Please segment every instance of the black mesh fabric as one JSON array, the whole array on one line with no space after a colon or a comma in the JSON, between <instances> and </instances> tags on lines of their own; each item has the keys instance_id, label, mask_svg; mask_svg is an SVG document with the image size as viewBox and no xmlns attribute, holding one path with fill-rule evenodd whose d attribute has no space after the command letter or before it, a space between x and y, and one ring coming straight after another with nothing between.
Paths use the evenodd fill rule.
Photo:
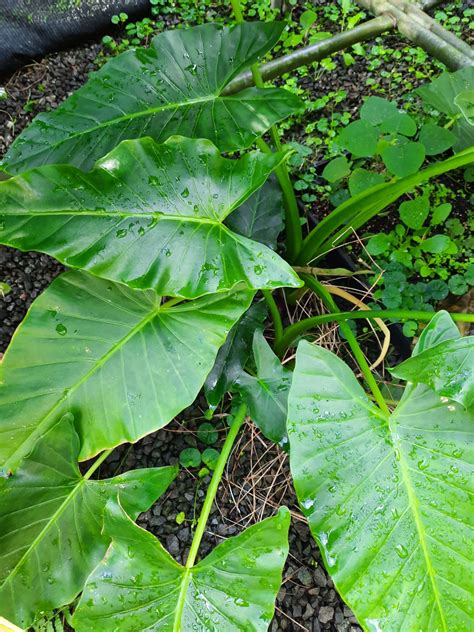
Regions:
<instances>
[{"instance_id":1,"label":"black mesh fabric","mask_svg":"<svg viewBox=\"0 0 474 632\"><path fill-rule=\"evenodd\" d=\"M0 74L6 74L30 61L41 57L50 52L69 47L78 42L111 28L111 16L125 11L131 18L148 13L150 6L149 0L0 0Z\"/></svg>"}]
</instances>

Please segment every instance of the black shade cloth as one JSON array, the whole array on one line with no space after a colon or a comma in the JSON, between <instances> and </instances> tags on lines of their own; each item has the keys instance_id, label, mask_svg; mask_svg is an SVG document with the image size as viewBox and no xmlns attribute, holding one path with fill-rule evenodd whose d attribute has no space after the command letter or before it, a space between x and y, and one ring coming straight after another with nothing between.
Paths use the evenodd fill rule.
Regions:
<instances>
[{"instance_id":1,"label":"black shade cloth","mask_svg":"<svg viewBox=\"0 0 474 632\"><path fill-rule=\"evenodd\" d=\"M149 12L150 6L149 0L0 0L0 75L4 75L33 60L39 58L50 52L69 47L78 42L111 28L111 16L124 11L132 18Z\"/></svg>"}]
</instances>

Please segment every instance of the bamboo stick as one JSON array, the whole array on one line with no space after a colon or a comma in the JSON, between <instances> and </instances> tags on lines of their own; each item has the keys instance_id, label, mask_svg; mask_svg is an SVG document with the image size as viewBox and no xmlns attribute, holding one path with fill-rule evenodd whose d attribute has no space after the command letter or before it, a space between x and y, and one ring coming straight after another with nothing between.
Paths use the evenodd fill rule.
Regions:
<instances>
[{"instance_id":1,"label":"bamboo stick","mask_svg":"<svg viewBox=\"0 0 474 632\"><path fill-rule=\"evenodd\" d=\"M421 10L433 6L432 2L419 2L418 6L405 0L356 0L363 8L367 9L377 16L392 16L400 33L441 61L450 69L455 70L467 66L474 65L474 55L472 49L459 38L445 29L428 15Z\"/></svg>"},{"instance_id":2,"label":"bamboo stick","mask_svg":"<svg viewBox=\"0 0 474 632\"><path fill-rule=\"evenodd\" d=\"M370 20L350 30L341 32L332 37L302 48L264 64L260 68L262 78L266 81L273 79L297 68L322 59L334 53L366 40L375 38L384 32L392 29L396 26L393 18L386 16L381 16ZM227 85L222 94L232 94L254 85L253 77L250 70L240 74Z\"/></svg>"},{"instance_id":3,"label":"bamboo stick","mask_svg":"<svg viewBox=\"0 0 474 632\"><path fill-rule=\"evenodd\" d=\"M350 30L339 33L330 38L302 48L264 64L260 68L263 80L268 81L300 67L320 60L334 53L356 44L376 37L397 27L400 32L452 69L474 64L474 52L465 42L445 29L434 20L424 13L422 9L429 9L439 4L441 0L419 0L415 4L404 0L357 0L360 5L378 16ZM222 94L226 95L233 94L254 85L253 75L250 70L240 74L227 85Z\"/></svg>"}]
</instances>

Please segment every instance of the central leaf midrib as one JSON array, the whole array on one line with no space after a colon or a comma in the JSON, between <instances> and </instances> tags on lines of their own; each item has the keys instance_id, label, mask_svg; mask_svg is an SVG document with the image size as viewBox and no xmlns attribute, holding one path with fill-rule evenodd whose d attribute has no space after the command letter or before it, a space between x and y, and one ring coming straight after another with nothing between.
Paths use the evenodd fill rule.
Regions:
<instances>
[{"instance_id":1,"label":"central leaf midrib","mask_svg":"<svg viewBox=\"0 0 474 632\"><path fill-rule=\"evenodd\" d=\"M407 398L404 398L402 405L398 407L390 417L388 421L388 425L394 449L398 450L399 458L398 463L403 482L407 495L409 507L413 517L425 563L428 576L429 576L433 594L440 617L443 631L448 632L448 628L446 624L435 573L432 564L428 546L424 527L417 504L418 502L412 481L409 472L409 467L405 460L403 449L399 436L392 426L393 421L396 428L397 417Z\"/></svg>"},{"instance_id":2,"label":"central leaf midrib","mask_svg":"<svg viewBox=\"0 0 474 632\"><path fill-rule=\"evenodd\" d=\"M128 219L135 219L144 218L159 219L180 222L217 225L223 225L223 221L230 213L233 209L232 208L222 220L206 217L178 215L168 215L162 212L153 212L137 213L121 211L96 211L88 210L84 211L70 210L52 211L9 212L3 211L0 215L6 217L10 216L19 217L27 216L28 217L54 217L58 216L89 217L108 217Z\"/></svg>"},{"instance_id":3,"label":"central leaf midrib","mask_svg":"<svg viewBox=\"0 0 474 632\"><path fill-rule=\"evenodd\" d=\"M159 306L153 310L144 318L137 323L129 332L109 349L97 362L93 367L74 384L69 388L65 389L65 393L43 416L41 420L37 425L34 430L9 458L4 467L12 471L16 465L25 455L25 451L30 445L34 445L35 441L51 427L47 422L52 425L51 418L64 402L89 379L124 345L139 331L154 318L155 318L163 306Z\"/></svg>"},{"instance_id":4,"label":"central leaf midrib","mask_svg":"<svg viewBox=\"0 0 474 632\"><path fill-rule=\"evenodd\" d=\"M104 128L107 128L121 122L153 114L172 109L176 109L190 105L204 103L215 100L222 97L218 94L205 95L206 96L175 103L168 103L148 109L135 112L103 121L97 125L75 133L68 133L66 137L36 153L41 153L52 147L57 147L77 137L84 136ZM63 111L69 113L66 107Z\"/></svg>"},{"instance_id":5,"label":"central leaf midrib","mask_svg":"<svg viewBox=\"0 0 474 632\"><path fill-rule=\"evenodd\" d=\"M180 591L178 597L174 614L173 628L173 632L181 632L181 627L182 617L186 601L187 593L191 577L192 571L194 567L184 566L186 567L182 567L183 571L181 580Z\"/></svg>"},{"instance_id":6,"label":"central leaf midrib","mask_svg":"<svg viewBox=\"0 0 474 632\"><path fill-rule=\"evenodd\" d=\"M52 525L58 520L65 511L72 500L87 481L87 478L81 477L76 484L53 514L46 524L30 545L12 570L5 578L0 588L3 590L13 577L15 577L21 567L28 558L30 554L39 544Z\"/></svg>"}]
</instances>

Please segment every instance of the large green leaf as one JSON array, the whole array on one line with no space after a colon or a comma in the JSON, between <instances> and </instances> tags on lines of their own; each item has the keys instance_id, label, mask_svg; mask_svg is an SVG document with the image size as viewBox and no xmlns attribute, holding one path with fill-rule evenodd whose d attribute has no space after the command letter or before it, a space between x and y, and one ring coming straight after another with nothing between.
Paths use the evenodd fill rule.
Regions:
<instances>
[{"instance_id":1,"label":"large green leaf","mask_svg":"<svg viewBox=\"0 0 474 632\"><path fill-rule=\"evenodd\" d=\"M426 386L408 385L396 410L388 417L370 401L346 364L328 351L303 341L298 347L295 373L290 391L288 424L291 469L299 501L338 590L354 611L364 629L373 631L430 630L472 631L474 619L473 591L474 531L472 506L473 418L457 403L441 398Z\"/></svg>"},{"instance_id":2,"label":"large green leaf","mask_svg":"<svg viewBox=\"0 0 474 632\"><path fill-rule=\"evenodd\" d=\"M424 102L428 104L440 112L454 116L459 113L459 109L455 102L456 97L461 93L473 89L474 83L474 67L466 67L453 72L445 72L431 82L424 85L416 90Z\"/></svg>"},{"instance_id":3,"label":"large green leaf","mask_svg":"<svg viewBox=\"0 0 474 632\"><path fill-rule=\"evenodd\" d=\"M232 328L224 344L219 351L215 363L204 384L205 396L210 406L214 408L219 404L225 394L231 387L243 369L250 355L253 336L256 329L262 329L267 312L265 302L260 302L252 305Z\"/></svg>"},{"instance_id":4,"label":"large green leaf","mask_svg":"<svg viewBox=\"0 0 474 632\"><path fill-rule=\"evenodd\" d=\"M391 370L392 375L400 379L417 384L425 384L440 395L455 401L468 408L474 405L474 336L447 340L407 360Z\"/></svg>"},{"instance_id":5,"label":"large green leaf","mask_svg":"<svg viewBox=\"0 0 474 632\"><path fill-rule=\"evenodd\" d=\"M413 357L445 341L449 340L458 339L461 335L456 325L447 311L440 309L431 319L422 332L416 344L411 357Z\"/></svg>"},{"instance_id":6,"label":"large green leaf","mask_svg":"<svg viewBox=\"0 0 474 632\"><path fill-rule=\"evenodd\" d=\"M247 292L210 296L193 302L167 307L154 292L141 292L95 278L84 273L70 272L59 277L35 302L17 331L0 367L2 386L0 390L0 461L6 470L13 469L24 454L29 452L37 439L67 412L73 413L81 441L80 459L85 459L102 450L128 441L132 442L164 426L178 413L193 402L203 384L230 329L250 304L253 294Z\"/></svg>"},{"instance_id":7,"label":"large green leaf","mask_svg":"<svg viewBox=\"0 0 474 632\"><path fill-rule=\"evenodd\" d=\"M446 71L430 83L421 87L416 90L426 104L445 114L457 119L452 128L453 132L457 138L457 142L454 147L456 152L474 145L474 126L468 119L466 106L467 102L467 95L474 90L474 67L469 66L452 73Z\"/></svg>"},{"instance_id":8,"label":"large green leaf","mask_svg":"<svg viewBox=\"0 0 474 632\"><path fill-rule=\"evenodd\" d=\"M87 577L104 555L110 538L102 532L104 508L108 500L117 498L118 493L126 511L134 518L141 512L146 510L164 492L176 475L177 469L173 467L154 468L131 471L111 479L95 480L82 476L77 465L79 438L70 419L63 419L38 441L30 455L24 460L21 466L7 481L3 481L0 492L0 614L22 627L28 627L43 613L70 603L82 589Z\"/></svg>"},{"instance_id":9,"label":"large green leaf","mask_svg":"<svg viewBox=\"0 0 474 632\"><path fill-rule=\"evenodd\" d=\"M258 241L274 249L276 248L278 236L284 228L284 210L282 192L276 178L273 174L260 188L237 209L230 214L225 223L233 231L250 239Z\"/></svg>"},{"instance_id":10,"label":"large green leaf","mask_svg":"<svg viewBox=\"0 0 474 632\"><path fill-rule=\"evenodd\" d=\"M89 578L73 620L76 632L98 631L139 632L150 630L165 632L192 632L196 630L242 631L255 632L267 630L273 615L275 598L280 586L282 571L288 552L288 530L291 516L286 508L282 508L276 516L265 520L220 544L205 558L192 568L186 568L176 563L154 536L133 524L117 504L109 503L109 513L106 517L106 532L112 537L112 544L106 556Z\"/></svg>"},{"instance_id":11,"label":"large green leaf","mask_svg":"<svg viewBox=\"0 0 474 632\"><path fill-rule=\"evenodd\" d=\"M294 94L279 88L260 89L249 88L237 94L221 96L222 91L235 76L255 62L276 44L285 25L281 22L263 23L253 22L230 27L209 24L187 29L175 29L155 36L148 49L129 50L108 62L78 90L54 111L40 114L13 144L2 165L9 173L16 174L37 165L65 163L87 168L117 145L119 141L148 135L161 142L175 134L212 140L222 151L246 148L275 123L300 109L301 101Z\"/></svg>"},{"instance_id":12,"label":"large green leaf","mask_svg":"<svg viewBox=\"0 0 474 632\"><path fill-rule=\"evenodd\" d=\"M319 223L306 238L298 258L298 263L305 265L320 258L346 237L363 226L385 208L404 194L432 178L454 169L459 168L474 162L474 146L443 161L436 162L425 169L415 174L371 187L345 201Z\"/></svg>"},{"instance_id":13,"label":"large green leaf","mask_svg":"<svg viewBox=\"0 0 474 632\"><path fill-rule=\"evenodd\" d=\"M223 223L225 218L259 187L284 157L283 153L274 154L250 153L238 160L224 159L210 141L175 137L160 146L150 139L125 141L97 163L96 168L87 174L69 165L40 167L0 183L0 242L25 250L37 250L48 253L69 266L88 270L93 274L141 289L154 289L163 295L193 298L209 293L228 291L240 282L252 288L265 288L300 285L299 280L288 264L266 246L231 232Z\"/></svg>"},{"instance_id":14,"label":"large green leaf","mask_svg":"<svg viewBox=\"0 0 474 632\"><path fill-rule=\"evenodd\" d=\"M250 417L266 437L275 442L285 441L286 435L287 403L292 374L290 370L282 366L280 360L274 353L260 330L254 332L253 343L253 352L256 368L256 376L242 371L235 381L235 388L241 395L248 407Z\"/></svg>"}]
</instances>

